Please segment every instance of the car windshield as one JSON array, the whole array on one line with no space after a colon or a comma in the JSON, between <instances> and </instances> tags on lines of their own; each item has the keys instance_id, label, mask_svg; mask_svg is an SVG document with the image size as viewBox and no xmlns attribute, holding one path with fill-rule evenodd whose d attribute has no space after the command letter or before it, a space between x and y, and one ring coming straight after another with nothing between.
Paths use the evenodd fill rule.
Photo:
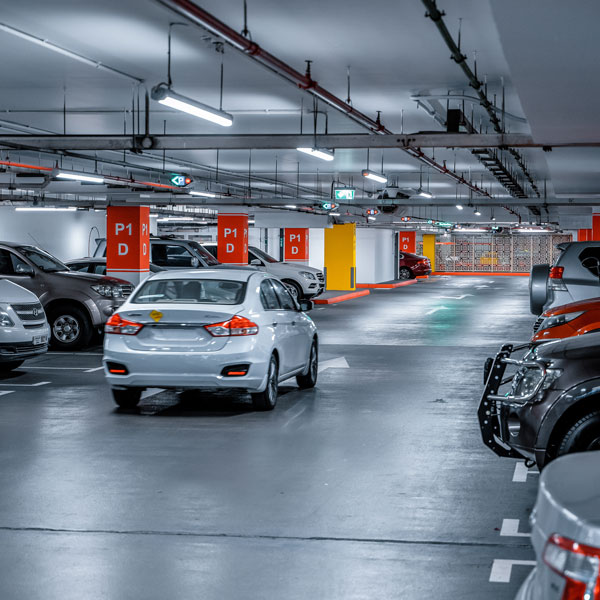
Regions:
<instances>
[{"instance_id":1,"label":"car windshield","mask_svg":"<svg viewBox=\"0 0 600 600\"><path fill-rule=\"evenodd\" d=\"M203 246L196 242L193 241L189 243L194 249L203 259L207 266L215 266L220 264L218 260L207 250Z\"/></svg>"},{"instance_id":2,"label":"car windshield","mask_svg":"<svg viewBox=\"0 0 600 600\"><path fill-rule=\"evenodd\" d=\"M32 246L21 246L16 249L37 266L41 270L45 272L51 272L68 271L71 269L48 253Z\"/></svg>"},{"instance_id":3,"label":"car windshield","mask_svg":"<svg viewBox=\"0 0 600 600\"><path fill-rule=\"evenodd\" d=\"M131 302L137 304L171 303L194 304L216 304L233 305L242 303L246 289L246 282L238 281L207 279L156 279L147 281L139 290Z\"/></svg>"},{"instance_id":4,"label":"car windshield","mask_svg":"<svg viewBox=\"0 0 600 600\"><path fill-rule=\"evenodd\" d=\"M280 262L274 258L261 250L253 246L250 248L254 254L264 261L268 263L273 263Z\"/></svg>"}]
</instances>

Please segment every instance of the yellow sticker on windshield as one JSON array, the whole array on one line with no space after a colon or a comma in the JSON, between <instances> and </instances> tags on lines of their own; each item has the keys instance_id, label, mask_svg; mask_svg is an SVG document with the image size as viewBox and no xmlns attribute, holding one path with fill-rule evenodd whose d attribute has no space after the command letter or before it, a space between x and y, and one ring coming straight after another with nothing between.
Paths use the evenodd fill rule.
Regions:
<instances>
[{"instance_id":1,"label":"yellow sticker on windshield","mask_svg":"<svg viewBox=\"0 0 600 600\"><path fill-rule=\"evenodd\" d=\"M163 315L163 313L159 311L155 310L153 310L150 314L149 316L157 323L162 319Z\"/></svg>"}]
</instances>

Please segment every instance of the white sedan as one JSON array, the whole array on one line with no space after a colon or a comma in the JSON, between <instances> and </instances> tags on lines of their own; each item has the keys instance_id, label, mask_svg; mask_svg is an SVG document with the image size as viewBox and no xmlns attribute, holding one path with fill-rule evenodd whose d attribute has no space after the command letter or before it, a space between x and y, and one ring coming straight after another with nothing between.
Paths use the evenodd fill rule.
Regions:
<instances>
[{"instance_id":1,"label":"white sedan","mask_svg":"<svg viewBox=\"0 0 600 600\"><path fill-rule=\"evenodd\" d=\"M295 376L300 388L311 388L316 384L318 368L318 338L316 325L303 311L312 308L311 301L303 301L299 306L279 279L254 269L241 268L159 272L142 282L106 324L103 362L106 378L111 387L115 402L121 407L132 408L137 405L145 388L217 390L222 389L236 389L250 392L254 407L259 410L272 410L276 404L279 382Z\"/></svg>"}]
</instances>

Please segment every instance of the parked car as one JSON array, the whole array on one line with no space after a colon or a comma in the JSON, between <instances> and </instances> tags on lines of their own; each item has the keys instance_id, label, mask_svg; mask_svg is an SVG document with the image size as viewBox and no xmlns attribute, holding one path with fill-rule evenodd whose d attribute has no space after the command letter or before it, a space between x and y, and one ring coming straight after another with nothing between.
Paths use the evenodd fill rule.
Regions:
<instances>
[{"instance_id":1,"label":"parked car","mask_svg":"<svg viewBox=\"0 0 600 600\"><path fill-rule=\"evenodd\" d=\"M569 242L558 245L561 253L553 267L547 264L535 265L532 270L530 277L530 309L533 314L539 315L548 309L578 301L600 296L600 242Z\"/></svg>"},{"instance_id":2,"label":"parked car","mask_svg":"<svg viewBox=\"0 0 600 600\"><path fill-rule=\"evenodd\" d=\"M595 451L562 457L550 464L541 474L536 504L531 517L532 530L531 539L536 555L536 565L519 590L516 600L594 600L600 597L599 567L600 563L600 521L599 516L600 480L599 474L600 452Z\"/></svg>"},{"instance_id":3,"label":"parked car","mask_svg":"<svg viewBox=\"0 0 600 600\"><path fill-rule=\"evenodd\" d=\"M321 270L303 265L298 265L287 262L280 262L265 252L254 246L248 246L248 264L254 266L264 269L268 273L272 274L281 279L295 299L305 298L307 299L312 298L322 293L325 285L323 272ZM217 243L213 242L206 242L203 246L217 258Z\"/></svg>"},{"instance_id":4,"label":"parked car","mask_svg":"<svg viewBox=\"0 0 600 600\"><path fill-rule=\"evenodd\" d=\"M544 312L534 327L534 335L531 342L536 343L590 333L590 332L600 330L600 298L593 298L549 309Z\"/></svg>"},{"instance_id":5,"label":"parked car","mask_svg":"<svg viewBox=\"0 0 600 600\"><path fill-rule=\"evenodd\" d=\"M65 350L81 348L89 343L95 329L100 330L108 318L132 291L133 287L129 282L115 278L72 271L63 263L47 252L36 247L18 243L0 242L0 276L27 289L38 297L47 315L51 333L51 342L54 347Z\"/></svg>"},{"instance_id":6,"label":"parked car","mask_svg":"<svg viewBox=\"0 0 600 600\"><path fill-rule=\"evenodd\" d=\"M132 295L106 323L103 362L106 376L116 403L125 409L137 406L144 388L219 390L224 388L249 391L256 410L272 410L276 404L279 382L294 376L302 389L316 385L318 366L318 338L315 323L301 311L313 308L310 300L298 306L281 281L264 272L247 268L229 269L207 269L157 273L148 278L138 286Z\"/></svg>"},{"instance_id":7,"label":"parked car","mask_svg":"<svg viewBox=\"0 0 600 600\"><path fill-rule=\"evenodd\" d=\"M106 268L107 262L106 258L98 257L99 258L91 257L77 259L66 261L65 264L72 270L87 273L92 273L102 275L106 275L107 267ZM166 270L151 263L150 266L150 272L158 272L164 270Z\"/></svg>"},{"instance_id":8,"label":"parked car","mask_svg":"<svg viewBox=\"0 0 600 600\"><path fill-rule=\"evenodd\" d=\"M43 308L36 295L20 286L0 277L0 373L9 371L19 367L27 359L45 353L48 349L50 331Z\"/></svg>"},{"instance_id":9,"label":"parked car","mask_svg":"<svg viewBox=\"0 0 600 600\"><path fill-rule=\"evenodd\" d=\"M432 270L431 268L430 259L424 256L414 254L406 252L399 253L399 279L413 279L418 276L423 276L431 274Z\"/></svg>"},{"instance_id":10,"label":"parked car","mask_svg":"<svg viewBox=\"0 0 600 600\"><path fill-rule=\"evenodd\" d=\"M487 360L484 370L485 387L478 411L478 416L484 444L500 456L524 458L531 464L536 463L541 468L556 457L569 453L600 449L600 331L537 345L531 348L526 344L520 346L504 345L496 356ZM507 366L517 371L511 376L504 378ZM511 388L505 393L502 387L509 384ZM514 358L525 351L523 358Z\"/></svg>"}]
</instances>

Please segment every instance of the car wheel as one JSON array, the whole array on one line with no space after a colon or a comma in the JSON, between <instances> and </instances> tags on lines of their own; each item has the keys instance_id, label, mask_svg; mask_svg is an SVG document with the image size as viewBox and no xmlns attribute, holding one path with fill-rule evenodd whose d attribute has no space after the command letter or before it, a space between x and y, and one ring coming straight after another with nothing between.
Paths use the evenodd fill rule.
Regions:
<instances>
[{"instance_id":1,"label":"car wheel","mask_svg":"<svg viewBox=\"0 0 600 600\"><path fill-rule=\"evenodd\" d=\"M600 411L595 411L584 416L571 426L559 442L557 455L560 456L571 453L595 450L600 450Z\"/></svg>"},{"instance_id":2,"label":"car wheel","mask_svg":"<svg viewBox=\"0 0 600 600\"><path fill-rule=\"evenodd\" d=\"M401 267L399 271L399 278L403 280L413 279L413 274L411 270L407 267Z\"/></svg>"},{"instance_id":3,"label":"car wheel","mask_svg":"<svg viewBox=\"0 0 600 600\"><path fill-rule=\"evenodd\" d=\"M135 408L138 404L141 398L141 394L142 390L137 388L128 388L124 389L111 389L114 401L120 408L131 409Z\"/></svg>"},{"instance_id":4,"label":"car wheel","mask_svg":"<svg viewBox=\"0 0 600 600\"><path fill-rule=\"evenodd\" d=\"M267 384L265 389L263 392L251 394L252 398L252 402L255 409L261 411L266 411L273 410L277 403L278 387L278 365L276 357L273 355L270 360L268 371Z\"/></svg>"},{"instance_id":5,"label":"car wheel","mask_svg":"<svg viewBox=\"0 0 600 600\"><path fill-rule=\"evenodd\" d=\"M296 282L289 280L283 280L284 284L292 296L298 302L303 296L303 292L300 286Z\"/></svg>"},{"instance_id":6,"label":"car wheel","mask_svg":"<svg viewBox=\"0 0 600 600\"><path fill-rule=\"evenodd\" d=\"M0 363L0 373L4 372L8 372L19 367L23 364L24 360L20 360L18 361L14 361L2 363Z\"/></svg>"},{"instance_id":7,"label":"car wheel","mask_svg":"<svg viewBox=\"0 0 600 600\"><path fill-rule=\"evenodd\" d=\"M90 343L93 332L88 316L83 310L76 307L68 307L64 309L53 310L49 316L51 332L51 342L54 347L61 350L67 350L78 349Z\"/></svg>"},{"instance_id":8,"label":"car wheel","mask_svg":"<svg viewBox=\"0 0 600 600\"><path fill-rule=\"evenodd\" d=\"M529 284L530 300L530 310L532 314L539 315L543 312L544 306L548 298L548 292L547 288L549 271L550 267L548 264L542 264L538 265L534 265L531 272Z\"/></svg>"},{"instance_id":9,"label":"car wheel","mask_svg":"<svg viewBox=\"0 0 600 600\"><path fill-rule=\"evenodd\" d=\"M318 374L318 350L317 343L313 341L311 348L308 369L306 375L300 375L296 376L297 385L302 389L307 389L312 388L316 385Z\"/></svg>"}]
</instances>

